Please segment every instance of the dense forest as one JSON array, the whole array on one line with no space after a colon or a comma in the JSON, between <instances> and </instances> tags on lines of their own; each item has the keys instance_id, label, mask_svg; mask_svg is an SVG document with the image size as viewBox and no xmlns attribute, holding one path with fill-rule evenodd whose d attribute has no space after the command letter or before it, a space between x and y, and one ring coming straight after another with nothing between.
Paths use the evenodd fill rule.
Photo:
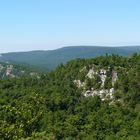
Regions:
<instances>
[{"instance_id":1,"label":"dense forest","mask_svg":"<svg viewBox=\"0 0 140 140\"><path fill-rule=\"evenodd\" d=\"M23 63L30 64L30 65L38 67L42 69L48 70L52 70L56 68L60 63L64 63L63 64L71 60L79 58L91 58L103 55L110 54L118 54L124 56L128 56L134 54L132 53L140 52L140 46L128 46L114 47L96 46L68 46L66 47L60 48L55 50L41 51L42 50L38 51L22 52L17 52L1 54L0 56L0 60L11 61L18 63Z\"/></svg>"},{"instance_id":2,"label":"dense forest","mask_svg":"<svg viewBox=\"0 0 140 140\"><path fill-rule=\"evenodd\" d=\"M38 77L28 75L19 77L5 78L0 80L0 139L3 140L139 140L140 138L140 54L135 54L130 57L124 57L117 55L109 55L86 59L77 59L69 62L64 65L62 64L55 69L47 74L42 74Z\"/></svg>"},{"instance_id":3,"label":"dense forest","mask_svg":"<svg viewBox=\"0 0 140 140\"><path fill-rule=\"evenodd\" d=\"M16 78L25 77L31 76L34 77L39 77L41 73L44 73L44 70L43 72L38 68L34 67L30 65L24 64L20 64L12 62L6 61L0 61L0 79Z\"/></svg>"}]
</instances>

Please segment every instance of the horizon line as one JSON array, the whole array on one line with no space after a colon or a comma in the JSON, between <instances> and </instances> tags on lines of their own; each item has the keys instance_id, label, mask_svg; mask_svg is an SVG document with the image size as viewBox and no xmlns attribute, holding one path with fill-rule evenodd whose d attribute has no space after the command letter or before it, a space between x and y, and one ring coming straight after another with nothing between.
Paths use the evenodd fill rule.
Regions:
<instances>
[{"instance_id":1,"label":"horizon line","mask_svg":"<svg viewBox=\"0 0 140 140\"><path fill-rule=\"evenodd\" d=\"M107 48L117 48L132 47L140 47L140 45L67 45L69 46L58 47L60 48L46 49L38 49L28 50L14 51L4 52L0 53L0 57L3 55L1 54L15 53L24 53L28 52L43 51L53 51L65 48L76 47L95 47L104 48L102 47Z\"/></svg>"}]
</instances>

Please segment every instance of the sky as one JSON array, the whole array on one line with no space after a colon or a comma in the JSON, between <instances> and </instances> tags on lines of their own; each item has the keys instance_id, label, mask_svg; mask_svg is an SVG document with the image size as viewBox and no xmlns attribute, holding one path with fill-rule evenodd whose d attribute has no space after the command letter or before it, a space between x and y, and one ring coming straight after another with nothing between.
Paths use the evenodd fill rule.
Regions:
<instances>
[{"instance_id":1,"label":"sky","mask_svg":"<svg viewBox=\"0 0 140 140\"><path fill-rule=\"evenodd\" d=\"M87 45L111 46L136 45L140 45L140 0L0 0L0 53L20 51L41 50L50 50L66 46Z\"/></svg>"}]
</instances>

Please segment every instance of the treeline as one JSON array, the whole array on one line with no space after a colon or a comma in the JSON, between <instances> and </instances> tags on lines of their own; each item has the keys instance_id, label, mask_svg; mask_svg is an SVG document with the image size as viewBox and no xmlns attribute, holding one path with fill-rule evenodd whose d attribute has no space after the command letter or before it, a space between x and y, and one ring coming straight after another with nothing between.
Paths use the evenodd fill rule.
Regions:
<instances>
[{"instance_id":1,"label":"treeline","mask_svg":"<svg viewBox=\"0 0 140 140\"><path fill-rule=\"evenodd\" d=\"M64 65L62 64L55 70L46 75L42 74L39 78L30 76L26 77L5 79L0 81L0 139L5 140L64 140L101 140L140 140L140 55L135 54L131 57L124 57L116 55L108 55L90 59L79 59L71 61ZM97 69L105 69L109 68L118 72L118 76L119 78L115 85L115 93L114 95L115 101L111 102L107 100L102 101L99 96L89 97L85 97L81 94L81 90L77 88L73 81L76 79L84 80L88 70L92 68L93 65L96 65ZM81 71L84 67L88 68L84 71ZM107 89L110 84L106 84Z\"/></svg>"}]
</instances>

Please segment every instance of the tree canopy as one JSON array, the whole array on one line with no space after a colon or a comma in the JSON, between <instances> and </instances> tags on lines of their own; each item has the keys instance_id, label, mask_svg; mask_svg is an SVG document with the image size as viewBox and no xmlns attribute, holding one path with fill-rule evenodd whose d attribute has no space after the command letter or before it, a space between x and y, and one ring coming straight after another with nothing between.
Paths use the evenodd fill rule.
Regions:
<instances>
[{"instance_id":1,"label":"tree canopy","mask_svg":"<svg viewBox=\"0 0 140 140\"><path fill-rule=\"evenodd\" d=\"M62 64L53 71L47 74L42 74L39 78L30 76L2 79L0 81L0 139L5 140L41 140L39 139L48 140L89 140L93 139L106 140L140 140L140 54L135 54L130 57L124 57L116 55L110 55L89 59L79 59L73 60L64 65ZM102 89L100 81L102 81L98 75L90 79L86 76L88 72L93 66L98 72L102 69L108 69L107 74L107 78L105 82L104 89L111 89L111 75L115 70L118 75L118 79L114 86L115 91L113 103L109 100L102 100L98 95L86 97L82 94L82 89L77 87L74 81L75 79L85 81L85 90L94 88L100 90Z\"/></svg>"}]
</instances>

